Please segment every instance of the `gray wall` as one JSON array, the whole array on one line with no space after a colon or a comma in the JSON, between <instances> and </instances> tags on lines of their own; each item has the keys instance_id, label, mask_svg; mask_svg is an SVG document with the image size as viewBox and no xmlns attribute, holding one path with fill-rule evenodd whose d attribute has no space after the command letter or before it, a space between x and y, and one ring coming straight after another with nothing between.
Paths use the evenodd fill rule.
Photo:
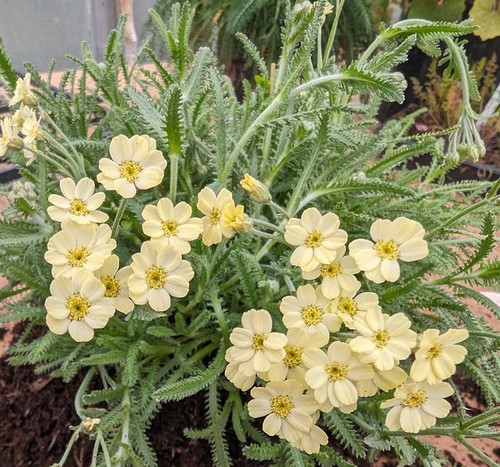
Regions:
<instances>
[{"instance_id":1,"label":"gray wall","mask_svg":"<svg viewBox=\"0 0 500 467\"><path fill-rule=\"evenodd\" d=\"M45 71L49 62L53 58L57 60L55 69L64 69L73 66L71 61L65 58L65 53L81 58L81 41L87 41L97 58L101 60L109 31L115 27L119 15L118 0L0 0L0 34L17 71L24 71L23 62L30 61L41 71ZM134 0L135 25L138 34L148 15L148 9L154 5L155 0Z\"/></svg>"}]
</instances>

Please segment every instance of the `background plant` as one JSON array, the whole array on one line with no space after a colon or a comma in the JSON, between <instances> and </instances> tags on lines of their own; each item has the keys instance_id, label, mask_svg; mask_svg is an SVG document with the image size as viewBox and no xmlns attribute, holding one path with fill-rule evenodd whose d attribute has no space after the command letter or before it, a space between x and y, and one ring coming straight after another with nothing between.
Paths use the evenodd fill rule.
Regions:
<instances>
[{"instance_id":1,"label":"background plant","mask_svg":"<svg viewBox=\"0 0 500 467\"><path fill-rule=\"evenodd\" d=\"M110 136L147 134L155 138L169 162L163 184L130 200L119 223L117 253L124 265L145 239L141 227L143 207L166 195L196 205L196 195L205 186L228 188L251 216L256 230L209 249L198 241L187 256L195 271L189 294L162 315L142 305L125 318L115 315L90 343L75 343L71 338L46 332L44 303L51 278L49 265L42 260L47 241L58 227L46 216L48 194L58 192L59 163L43 157L27 167L23 155L10 149L7 157L20 165L23 178L35 186L28 196L18 195L0 226L1 272L10 281L0 292L2 299L17 297L1 320L25 320L26 328L9 354L11 364L35 364L37 372L51 372L69 382L79 372L86 374L74 401L81 421L63 458L81 433L88 430L95 441L93 465L156 465L156 456L145 432L162 402L180 400L202 391L206 394L206 428L185 430L186 437L207 439L216 465L230 465L225 427L231 425L249 458L284 465L355 465L357 458L375 459L381 451L393 448L403 465L440 463L433 448L417 435L386 430L377 400L364 400L356 414L342 415L333 411L320 422L330 433L331 444L311 457L283 442L271 443L244 409L246 397L222 376L229 331L240 323L241 313L251 308L265 308L278 318L278 304L302 279L289 262L290 248L276 232L287 216L297 216L307 206L337 213L350 238L364 238L374 220L411 214L426 230L431 254L416 267L403 268L402 279L390 286L363 281L363 289L378 292L385 313L403 312L412 320L414 329L467 327L472 338L465 342L469 353L461 368L480 387L489 408L483 414L470 418L457 388L455 398L457 410L438 425L421 433L449 435L475 452L488 466L496 464L471 445L467 438L499 438L491 426L498 421L498 334L483 320L474 316L460 299L466 297L481 303L499 317L498 305L474 290L474 286L496 285L500 264L487 258L495 242L495 211L498 205L498 183L468 182L443 185L439 182L453 163L445 162L443 136L457 128L408 137L414 116L389 121L377 134L372 131L380 101L403 101L406 82L392 67L406 60L408 50L416 45L434 57L441 54L438 44L444 40L451 68L462 78L470 99L479 97L457 38L474 30L468 21L457 24L410 20L385 29L358 59L342 67L317 43L323 8L288 11L282 33L282 53L272 74L256 48L244 41L262 79L257 87L243 81L244 98L239 102L228 78L221 73L209 48L190 49L189 40L195 11L188 5L175 5L167 25L155 11L150 15L173 63L168 70L145 42L132 69L126 67L121 48L123 21L109 37L104 63L97 62L84 42L81 58L72 58L82 72L66 71L55 93L30 64L25 65L38 87L36 93L47 137L39 143L45 154L61 157L71 177L96 177L99 158L106 156ZM247 171L269 186L275 206L259 205L246 198L238 183ZM0 54L0 69L11 96L17 80L3 48ZM425 152L434 156L431 166L408 170L407 163ZM121 199L110 192L102 209L114 220ZM141 59L148 57L155 65L155 73L141 69ZM101 420L89 429L95 417Z\"/></svg>"}]
</instances>

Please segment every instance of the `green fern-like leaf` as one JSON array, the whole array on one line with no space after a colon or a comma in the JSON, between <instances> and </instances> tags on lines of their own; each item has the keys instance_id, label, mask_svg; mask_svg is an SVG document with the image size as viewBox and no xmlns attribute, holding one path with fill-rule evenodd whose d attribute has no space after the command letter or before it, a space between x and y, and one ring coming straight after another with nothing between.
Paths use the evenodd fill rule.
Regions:
<instances>
[{"instance_id":1,"label":"green fern-like leaf","mask_svg":"<svg viewBox=\"0 0 500 467\"><path fill-rule=\"evenodd\" d=\"M350 450L356 457L364 458L366 455L366 449L363 445L357 434L351 421L344 415L339 414L337 411L333 410L327 414L325 414L324 419L326 425L330 430L335 438L346 448Z\"/></svg>"},{"instance_id":2,"label":"green fern-like leaf","mask_svg":"<svg viewBox=\"0 0 500 467\"><path fill-rule=\"evenodd\" d=\"M24 245L31 245L34 243L39 243L47 238L47 234L37 225L19 221L0 221L0 247L4 248L9 247L18 247Z\"/></svg>"},{"instance_id":3,"label":"green fern-like leaf","mask_svg":"<svg viewBox=\"0 0 500 467\"><path fill-rule=\"evenodd\" d=\"M9 96L12 96L15 89L18 78L17 74L14 70L10 59L6 51L6 50L2 39L0 35L0 76L5 82L7 86L7 92Z\"/></svg>"},{"instance_id":4,"label":"green fern-like leaf","mask_svg":"<svg viewBox=\"0 0 500 467\"><path fill-rule=\"evenodd\" d=\"M207 369L196 375L177 382L165 385L154 392L152 396L156 400L161 401L180 400L189 396L193 395L207 387L216 379L223 370L224 366L224 351L220 350L219 351L214 361Z\"/></svg>"}]
</instances>

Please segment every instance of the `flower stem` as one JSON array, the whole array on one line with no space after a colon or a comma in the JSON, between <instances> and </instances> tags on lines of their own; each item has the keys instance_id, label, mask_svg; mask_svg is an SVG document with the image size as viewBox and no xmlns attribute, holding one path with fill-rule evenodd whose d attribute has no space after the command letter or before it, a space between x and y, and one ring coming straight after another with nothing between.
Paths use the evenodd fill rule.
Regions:
<instances>
[{"instance_id":1,"label":"flower stem","mask_svg":"<svg viewBox=\"0 0 500 467\"><path fill-rule=\"evenodd\" d=\"M117 212L114 219L112 227L112 237L115 238L118 231L120 222L127 205L128 199L124 198L122 198Z\"/></svg>"},{"instance_id":2,"label":"flower stem","mask_svg":"<svg viewBox=\"0 0 500 467\"><path fill-rule=\"evenodd\" d=\"M82 429L82 425L81 425L76 428L67 445L62 457L56 465L58 466L56 467L62 467L65 463L68 458L69 455L74 444L78 438L80 433Z\"/></svg>"},{"instance_id":3,"label":"flower stem","mask_svg":"<svg viewBox=\"0 0 500 467\"><path fill-rule=\"evenodd\" d=\"M466 440L464 437L460 436L456 436L455 439L472 452L487 465L491 467L499 467L499 464L495 462L487 456L475 446Z\"/></svg>"},{"instance_id":4,"label":"flower stem","mask_svg":"<svg viewBox=\"0 0 500 467\"><path fill-rule=\"evenodd\" d=\"M229 329L224 315L216 288L212 286L209 293L211 303L213 308L218 322L226 345L229 343Z\"/></svg>"},{"instance_id":5,"label":"flower stem","mask_svg":"<svg viewBox=\"0 0 500 467\"><path fill-rule=\"evenodd\" d=\"M344 0L336 0L335 5L335 14L334 19L325 49L322 61L326 63L330 55L336 35L340 15L344 5Z\"/></svg>"},{"instance_id":6,"label":"flower stem","mask_svg":"<svg viewBox=\"0 0 500 467\"><path fill-rule=\"evenodd\" d=\"M170 179L169 196L171 201L175 204L177 186L178 168L178 162L179 158L177 154L170 154Z\"/></svg>"},{"instance_id":7,"label":"flower stem","mask_svg":"<svg viewBox=\"0 0 500 467\"><path fill-rule=\"evenodd\" d=\"M83 420L85 416L83 414L83 397L86 390L88 386L96 371L96 367L91 367L82 381L78 390L75 396L75 402L74 400L75 410L79 417Z\"/></svg>"}]
</instances>

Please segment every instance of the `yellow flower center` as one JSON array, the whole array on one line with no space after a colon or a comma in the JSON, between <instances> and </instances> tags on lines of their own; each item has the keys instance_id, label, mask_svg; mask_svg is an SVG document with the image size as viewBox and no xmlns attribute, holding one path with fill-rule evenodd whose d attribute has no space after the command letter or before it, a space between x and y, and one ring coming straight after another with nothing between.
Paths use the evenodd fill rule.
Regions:
<instances>
[{"instance_id":1,"label":"yellow flower center","mask_svg":"<svg viewBox=\"0 0 500 467\"><path fill-rule=\"evenodd\" d=\"M289 416L294 406L293 400L291 396L287 395L279 395L271 399L270 404L272 412L276 415L281 418L285 418Z\"/></svg>"},{"instance_id":2,"label":"yellow flower center","mask_svg":"<svg viewBox=\"0 0 500 467\"><path fill-rule=\"evenodd\" d=\"M177 235L178 231L178 223L174 220L170 220L162 222L161 226L165 236L169 237Z\"/></svg>"},{"instance_id":3,"label":"yellow flower center","mask_svg":"<svg viewBox=\"0 0 500 467\"><path fill-rule=\"evenodd\" d=\"M296 347L288 344L284 347L286 354L284 360L284 364L289 368L294 368L302 363L302 357L303 347Z\"/></svg>"},{"instance_id":4,"label":"yellow flower center","mask_svg":"<svg viewBox=\"0 0 500 467\"><path fill-rule=\"evenodd\" d=\"M138 178L143 169L137 162L133 161L127 161L121 163L119 167L120 167L120 176L126 180L131 183L135 182Z\"/></svg>"},{"instance_id":5,"label":"yellow flower center","mask_svg":"<svg viewBox=\"0 0 500 467\"><path fill-rule=\"evenodd\" d=\"M219 224L221 217L221 213L220 209L216 208L214 208L210 214L209 216L209 220L210 224L215 225Z\"/></svg>"},{"instance_id":6,"label":"yellow flower center","mask_svg":"<svg viewBox=\"0 0 500 467\"><path fill-rule=\"evenodd\" d=\"M383 259L388 259L393 260L399 258L399 250L397 244L392 240L387 241L379 241L375 244L374 248L377 255L378 256Z\"/></svg>"},{"instance_id":7,"label":"yellow flower center","mask_svg":"<svg viewBox=\"0 0 500 467\"><path fill-rule=\"evenodd\" d=\"M385 346L389 340L389 335L386 331L382 330L380 330L376 332L372 338L372 339L375 344L377 348L381 348Z\"/></svg>"},{"instance_id":8,"label":"yellow flower center","mask_svg":"<svg viewBox=\"0 0 500 467\"><path fill-rule=\"evenodd\" d=\"M338 308L339 310L340 311L347 314L351 316L353 316L357 313L358 309L357 303L352 298L344 297L339 300Z\"/></svg>"},{"instance_id":9,"label":"yellow flower center","mask_svg":"<svg viewBox=\"0 0 500 467\"><path fill-rule=\"evenodd\" d=\"M90 211L87 208L87 204L80 199L76 198L72 200L68 209L71 214L78 216L83 216L89 214Z\"/></svg>"},{"instance_id":10,"label":"yellow flower center","mask_svg":"<svg viewBox=\"0 0 500 467\"><path fill-rule=\"evenodd\" d=\"M309 305L301 309L301 315L303 320L306 325L310 326L315 325L321 322L324 314L324 310L320 307L316 305Z\"/></svg>"},{"instance_id":11,"label":"yellow flower center","mask_svg":"<svg viewBox=\"0 0 500 467\"><path fill-rule=\"evenodd\" d=\"M111 276L103 276L100 281L104 284L105 288L105 297L113 298L117 297L120 289L119 283L117 279Z\"/></svg>"},{"instance_id":12,"label":"yellow flower center","mask_svg":"<svg viewBox=\"0 0 500 467\"><path fill-rule=\"evenodd\" d=\"M262 351L264 348L264 342L267 337L268 336L264 333L255 333L253 337L252 349L256 351Z\"/></svg>"},{"instance_id":13,"label":"yellow flower center","mask_svg":"<svg viewBox=\"0 0 500 467\"><path fill-rule=\"evenodd\" d=\"M66 302L66 306L69 311L69 319L80 321L88 314L88 310L90 307L90 303L86 298L81 296L79 292L77 292L72 295L67 297Z\"/></svg>"},{"instance_id":14,"label":"yellow flower center","mask_svg":"<svg viewBox=\"0 0 500 467\"><path fill-rule=\"evenodd\" d=\"M87 259L90 254L89 250L85 247L80 247L78 248L72 249L68 251L67 256L68 262L70 266L75 267L81 267L86 263Z\"/></svg>"},{"instance_id":15,"label":"yellow flower center","mask_svg":"<svg viewBox=\"0 0 500 467\"><path fill-rule=\"evenodd\" d=\"M339 275L341 271L341 265L338 263L329 263L331 264L326 264L321 266L320 271L322 276L324 277L328 277L333 278Z\"/></svg>"},{"instance_id":16,"label":"yellow flower center","mask_svg":"<svg viewBox=\"0 0 500 467\"><path fill-rule=\"evenodd\" d=\"M305 245L309 247L310 248L316 248L320 246L323 240L323 236L322 235L319 231L315 230L306 236L305 243Z\"/></svg>"},{"instance_id":17,"label":"yellow flower center","mask_svg":"<svg viewBox=\"0 0 500 467\"><path fill-rule=\"evenodd\" d=\"M425 391L422 389L420 389L415 392L408 394L406 398L402 401L402 406L407 407L414 408L419 407L423 404L424 404L427 398Z\"/></svg>"},{"instance_id":18,"label":"yellow flower center","mask_svg":"<svg viewBox=\"0 0 500 467\"><path fill-rule=\"evenodd\" d=\"M426 355L426 359L431 360L429 359L433 359L439 356L442 352L442 345L438 344L435 344L427 351Z\"/></svg>"},{"instance_id":19,"label":"yellow flower center","mask_svg":"<svg viewBox=\"0 0 500 467\"><path fill-rule=\"evenodd\" d=\"M150 288L155 289L159 289L163 287L166 282L167 273L163 267L154 265L149 268L146 271L145 277L146 283Z\"/></svg>"},{"instance_id":20,"label":"yellow flower center","mask_svg":"<svg viewBox=\"0 0 500 467\"><path fill-rule=\"evenodd\" d=\"M348 374L348 370L347 365L337 362L332 362L326 366L326 372L328 376L329 381L332 382L340 381L346 378Z\"/></svg>"}]
</instances>

